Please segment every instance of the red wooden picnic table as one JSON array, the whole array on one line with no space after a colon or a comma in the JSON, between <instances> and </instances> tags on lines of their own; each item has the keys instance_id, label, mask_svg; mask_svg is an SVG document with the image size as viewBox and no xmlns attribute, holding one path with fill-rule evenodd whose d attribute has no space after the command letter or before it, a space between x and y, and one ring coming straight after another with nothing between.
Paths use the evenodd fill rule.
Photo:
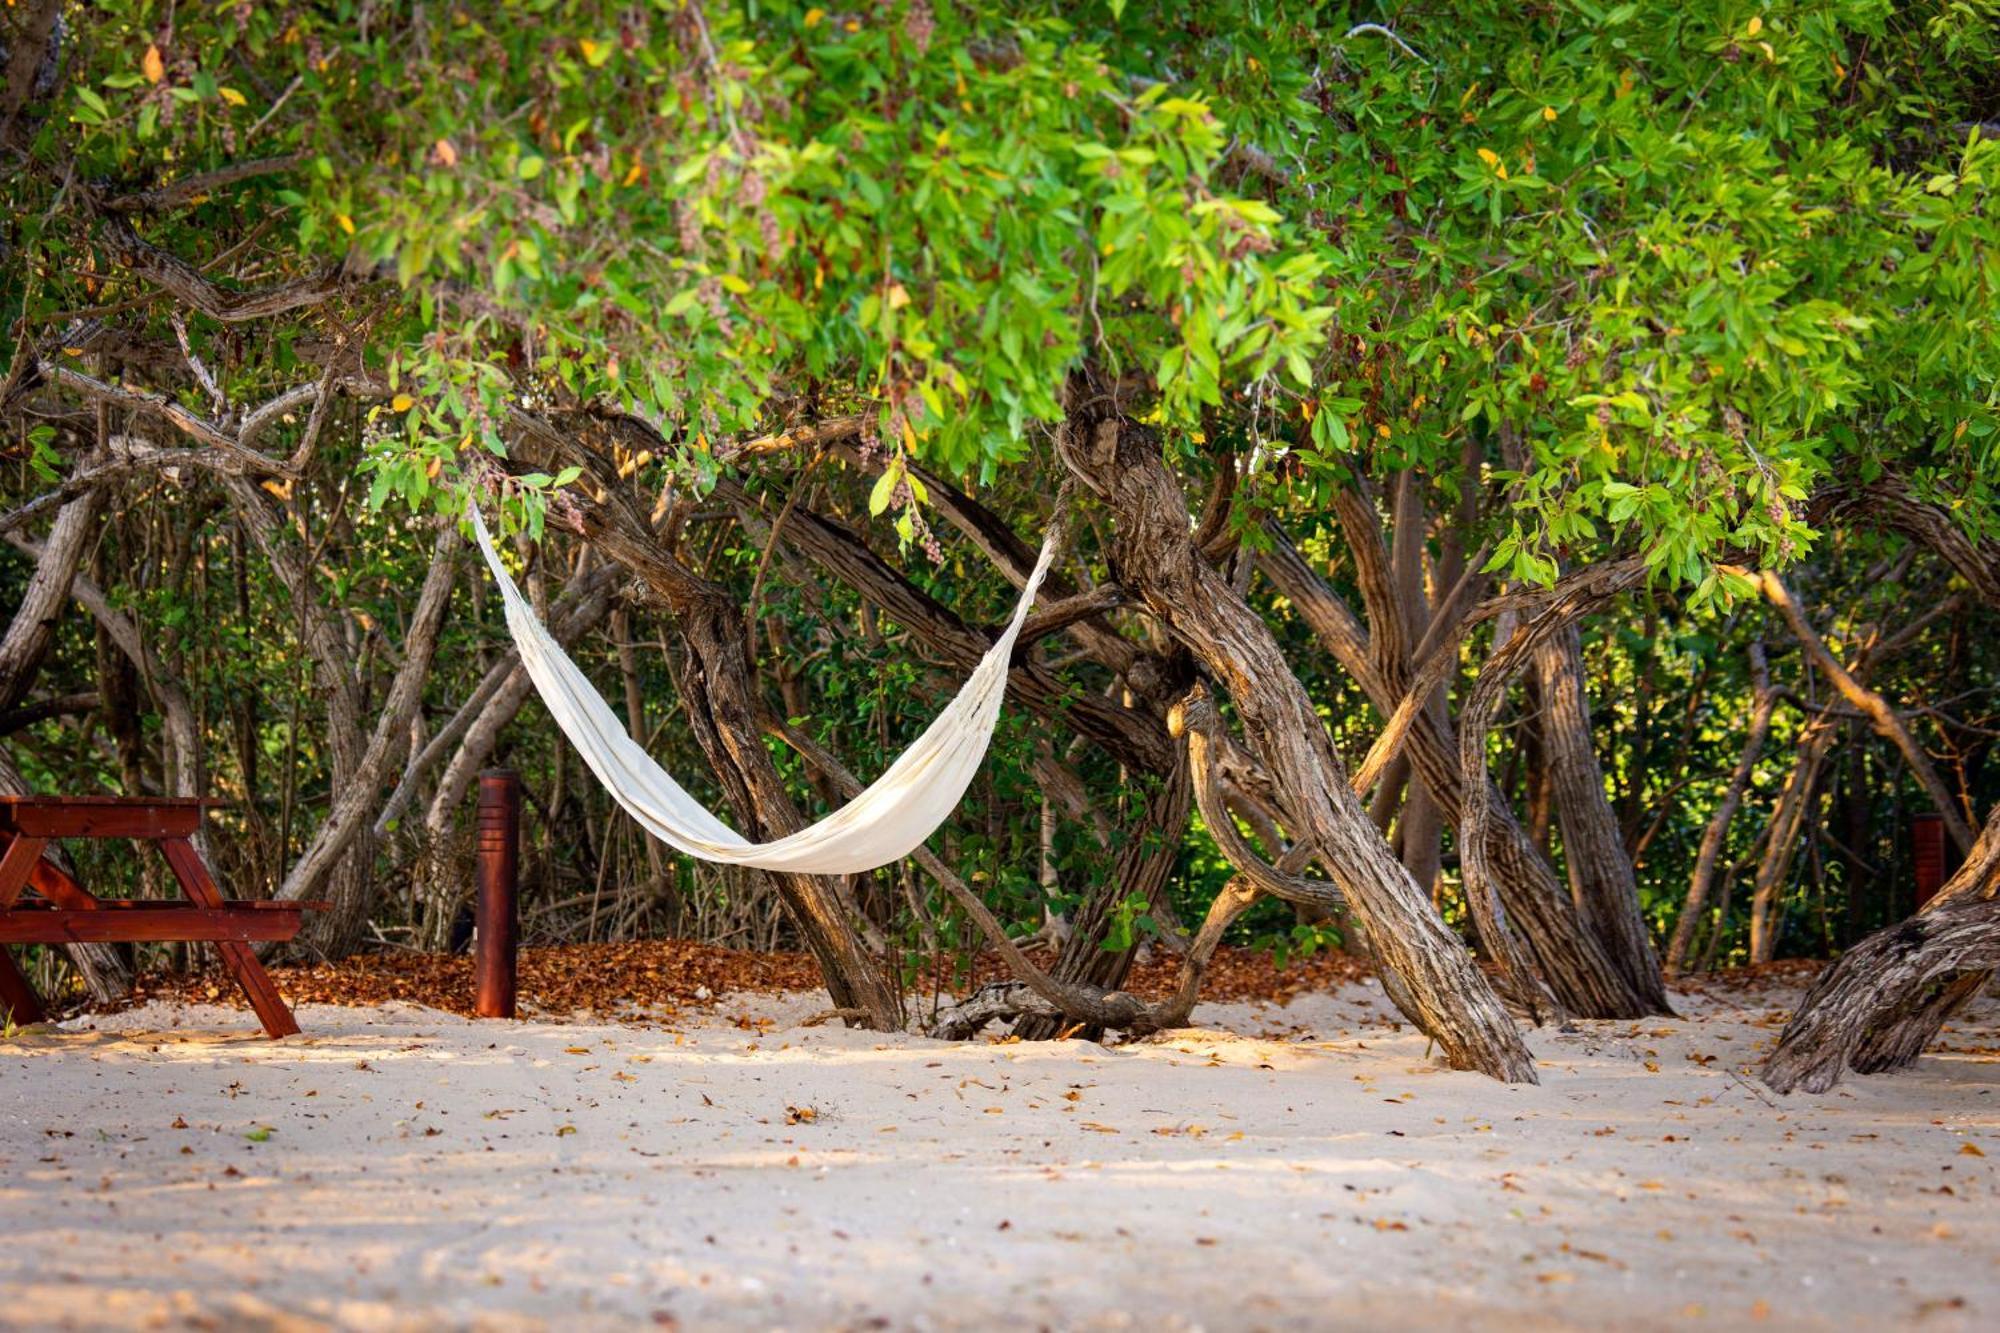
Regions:
<instances>
[{"instance_id":1,"label":"red wooden picnic table","mask_svg":"<svg viewBox=\"0 0 2000 1333\"><path fill-rule=\"evenodd\" d=\"M287 941L297 936L303 910L323 908L325 903L225 899L191 840L206 809L226 802L206 798L0 796L0 950L0 1010L10 1011L17 1022L39 1022L45 1014L39 997L7 953L5 945L37 943L210 941L272 1038L297 1034L299 1027L251 947L251 941ZM98 899L43 854L51 841L66 838L123 838L152 844L161 852L186 900Z\"/></svg>"}]
</instances>

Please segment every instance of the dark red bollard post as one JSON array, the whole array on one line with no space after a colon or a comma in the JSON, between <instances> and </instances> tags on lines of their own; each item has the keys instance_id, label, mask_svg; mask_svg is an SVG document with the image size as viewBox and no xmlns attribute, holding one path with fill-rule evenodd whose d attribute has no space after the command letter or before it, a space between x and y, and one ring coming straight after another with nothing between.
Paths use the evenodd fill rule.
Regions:
<instances>
[{"instance_id":1,"label":"dark red bollard post","mask_svg":"<svg viewBox=\"0 0 2000 1333\"><path fill-rule=\"evenodd\" d=\"M1936 813L1925 813L1912 816L1912 845L1916 890L1916 906L1921 909L1944 884L1946 877L1946 834L1943 817Z\"/></svg>"},{"instance_id":2,"label":"dark red bollard post","mask_svg":"<svg viewBox=\"0 0 2000 1333\"><path fill-rule=\"evenodd\" d=\"M477 899L475 918L475 1012L481 1018L513 1018L516 1013L517 923L516 903L519 859L520 783L517 772L495 768L480 773L478 805Z\"/></svg>"}]
</instances>

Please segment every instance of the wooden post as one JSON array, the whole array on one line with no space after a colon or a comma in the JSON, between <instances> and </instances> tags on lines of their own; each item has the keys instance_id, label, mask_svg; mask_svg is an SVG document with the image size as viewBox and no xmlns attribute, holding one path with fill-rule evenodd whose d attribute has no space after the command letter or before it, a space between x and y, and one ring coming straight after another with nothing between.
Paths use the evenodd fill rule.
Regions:
<instances>
[{"instance_id":1,"label":"wooden post","mask_svg":"<svg viewBox=\"0 0 2000 1333\"><path fill-rule=\"evenodd\" d=\"M1911 826L1914 869L1916 884L1915 906L1920 909L1936 894L1946 880L1946 829L1942 816L1936 813L1922 813L1912 816Z\"/></svg>"},{"instance_id":2,"label":"wooden post","mask_svg":"<svg viewBox=\"0 0 2000 1333\"><path fill-rule=\"evenodd\" d=\"M511 769L483 770L479 777L477 899L475 922L475 1012L481 1018L514 1018L516 1013L517 918L516 903L519 859L520 779Z\"/></svg>"}]
</instances>

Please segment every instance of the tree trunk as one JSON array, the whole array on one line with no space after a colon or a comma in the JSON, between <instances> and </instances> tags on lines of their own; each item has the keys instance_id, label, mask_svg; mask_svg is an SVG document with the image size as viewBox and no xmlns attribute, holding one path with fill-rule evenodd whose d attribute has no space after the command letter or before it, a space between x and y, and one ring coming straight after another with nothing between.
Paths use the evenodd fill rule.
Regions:
<instances>
[{"instance_id":1,"label":"tree trunk","mask_svg":"<svg viewBox=\"0 0 2000 1333\"><path fill-rule=\"evenodd\" d=\"M1488 781L1483 788L1485 811L1479 825L1484 862L1507 916L1514 922L1532 965L1565 1009L1581 1017L1638 1018L1657 1011L1626 979L1580 920L1573 902L1544 855L1532 842L1497 789ZM1385 715L1395 715L1412 683L1407 677L1393 679L1377 666L1368 635L1341 599L1322 581L1279 530L1266 525L1274 543L1261 565L1267 575L1314 629L1315 634ZM1405 743L1412 764L1445 817L1459 832L1461 862L1469 822L1458 735L1447 712L1432 699L1408 719ZM1441 608L1438 619L1464 617ZM1350 542L1360 544L1349 524Z\"/></svg>"},{"instance_id":2,"label":"tree trunk","mask_svg":"<svg viewBox=\"0 0 2000 1333\"><path fill-rule=\"evenodd\" d=\"M791 799L762 740L741 614L716 588L713 596L678 610L675 625L685 655L681 674L683 711L730 801L743 836L759 841L788 836L807 824ZM868 955L857 932L842 910L839 889L830 879L804 874L770 872L770 877L820 967L835 1008L861 1011L870 1026L887 1032L899 1029L903 1020L901 996L877 961Z\"/></svg>"},{"instance_id":3,"label":"tree trunk","mask_svg":"<svg viewBox=\"0 0 2000 1333\"><path fill-rule=\"evenodd\" d=\"M1665 968L1669 975L1677 975L1684 967L1714 883L1717 864L1727 844L1728 829L1747 790L1770 727L1777 697L1771 682L1763 644L1759 641L1750 644L1749 657L1755 689L1752 713L1742 749L1730 780L1705 830L1687 896L1669 944ZM1724 924L1719 920L1715 929L1719 932Z\"/></svg>"},{"instance_id":4,"label":"tree trunk","mask_svg":"<svg viewBox=\"0 0 2000 1333\"><path fill-rule=\"evenodd\" d=\"M1820 775L1838 728L1828 719L1817 716L1810 721L1798 745L1797 757L1774 805L1763 853L1756 868L1750 910L1750 963L1762 964L1774 961L1781 932L1784 893L1798 849L1804 841L1807 825L1817 812L1820 794Z\"/></svg>"},{"instance_id":5,"label":"tree trunk","mask_svg":"<svg viewBox=\"0 0 2000 1333\"><path fill-rule=\"evenodd\" d=\"M99 536L105 499L103 490L95 486L61 507L35 562L35 570L0 643L0 712L12 708L25 698L50 647L73 586L82 557ZM114 946L74 943L63 948L95 1001L108 1002L122 998L131 988L131 972ZM0 791L27 795L26 783L9 763L0 775Z\"/></svg>"},{"instance_id":6,"label":"tree trunk","mask_svg":"<svg viewBox=\"0 0 2000 1333\"><path fill-rule=\"evenodd\" d=\"M0 642L0 712L14 707L25 698L54 637L83 556L99 536L105 495L100 488L92 488L60 509L45 541L41 544L34 571Z\"/></svg>"},{"instance_id":7,"label":"tree trunk","mask_svg":"<svg viewBox=\"0 0 2000 1333\"><path fill-rule=\"evenodd\" d=\"M1161 459L1158 442L1121 420L1081 377L1068 385L1068 414L1057 436L1064 464L1107 502L1117 522L1109 553L1116 575L1228 691L1252 746L1270 771L1291 826L1317 845L1366 930L1384 970L1395 975L1408 1017L1437 1041L1453 1067L1476 1069L1507 1081L1536 1082L1533 1062L1504 1006L1373 827L1348 785L1345 770L1305 689L1288 668L1268 628L1202 557L1193 543L1185 500Z\"/></svg>"},{"instance_id":8,"label":"tree trunk","mask_svg":"<svg viewBox=\"0 0 2000 1333\"><path fill-rule=\"evenodd\" d=\"M1058 982L1112 992L1121 988L1136 952L1136 944L1120 950L1103 948L1111 916L1117 905L1136 895L1151 903L1161 899L1184 840L1192 801L1191 781L1184 758L1148 796L1140 823L1120 849L1112 875L1075 909L1069 931L1050 974ZM1053 1037L1061 1024L1044 1016L1024 1017L1013 1031L1027 1040ZM1081 1035L1094 1036L1096 1032L1086 1029Z\"/></svg>"},{"instance_id":9,"label":"tree trunk","mask_svg":"<svg viewBox=\"0 0 2000 1333\"><path fill-rule=\"evenodd\" d=\"M1914 916L1863 941L1826 972L1801 1003L1766 1066L1764 1079L1782 1092L1798 1086L1821 1092L1837 1083L1846 1067L1864 1073L1888 1071L1912 1063L1954 1013L1983 990L2000 961L1991 948L2000 941L2000 807L1993 809L1965 862L1933 899Z\"/></svg>"},{"instance_id":10,"label":"tree trunk","mask_svg":"<svg viewBox=\"0 0 2000 1333\"><path fill-rule=\"evenodd\" d=\"M402 645L403 657L362 754L346 772L311 843L287 873L275 896L284 900L308 899L324 887L330 895L331 908L310 918L304 939L328 957L342 957L360 944L373 905L374 821L385 784L410 741L410 721L421 700L454 582L461 539L454 523L445 523L435 539L430 565Z\"/></svg>"},{"instance_id":11,"label":"tree trunk","mask_svg":"<svg viewBox=\"0 0 2000 1333\"><path fill-rule=\"evenodd\" d=\"M1553 635L1537 650L1535 664L1541 699L1540 725L1573 900L1583 922L1597 938L1632 989L1656 1012L1670 1012L1659 965L1641 909L1635 874L1605 788L1604 777L1598 763L1584 688L1584 668L1579 630L1573 624Z\"/></svg>"},{"instance_id":12,"label":"tree trunk","mask_svg":"<svg viewBox=\"0 0 2000 1333\"><path fill-rule=\"evenodd\" d=\"M1775 1090L1822 1093L1834 1086L1867 1040L1914 1018L1942 1023L1950 1002L1970 998L2000 961L2000 899L1968 894L1864 939L1823 975L1806 996L1762 1070L1762 1079ZM1879 1064L1856 1063L1863 1072L1909 1062L1923 1047L1895 1049L1901 1060Z\"/></svg>"}]
</instances>

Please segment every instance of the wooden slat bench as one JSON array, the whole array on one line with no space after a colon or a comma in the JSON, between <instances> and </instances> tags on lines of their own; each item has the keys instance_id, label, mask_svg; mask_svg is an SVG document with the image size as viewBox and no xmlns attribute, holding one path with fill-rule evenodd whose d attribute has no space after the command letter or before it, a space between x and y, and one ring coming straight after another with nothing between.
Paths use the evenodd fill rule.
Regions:
<instances>
[{"instance_id":1,"label":"wooden slat bench","mask_svg":"<svg viewBox=\"0 0 2000 1333\"><path fill-rule=\"evenodd\" d=\"M298 935L304 910L323 909L326 903L225 900L192 842L205 809L223 802L198 798L0 796L0 945L0 1007L18 1022L38 1022L45 1016L39 997L5 951L5 945L123 942L212 941L270 1037L283 1037L300 1030L251 946L252 941L287 941ZM150 843L161 852L186 898L182 902L96 898L44 855L48 842L64 838L126 838Z\"/></svg>"}]
</instances>

